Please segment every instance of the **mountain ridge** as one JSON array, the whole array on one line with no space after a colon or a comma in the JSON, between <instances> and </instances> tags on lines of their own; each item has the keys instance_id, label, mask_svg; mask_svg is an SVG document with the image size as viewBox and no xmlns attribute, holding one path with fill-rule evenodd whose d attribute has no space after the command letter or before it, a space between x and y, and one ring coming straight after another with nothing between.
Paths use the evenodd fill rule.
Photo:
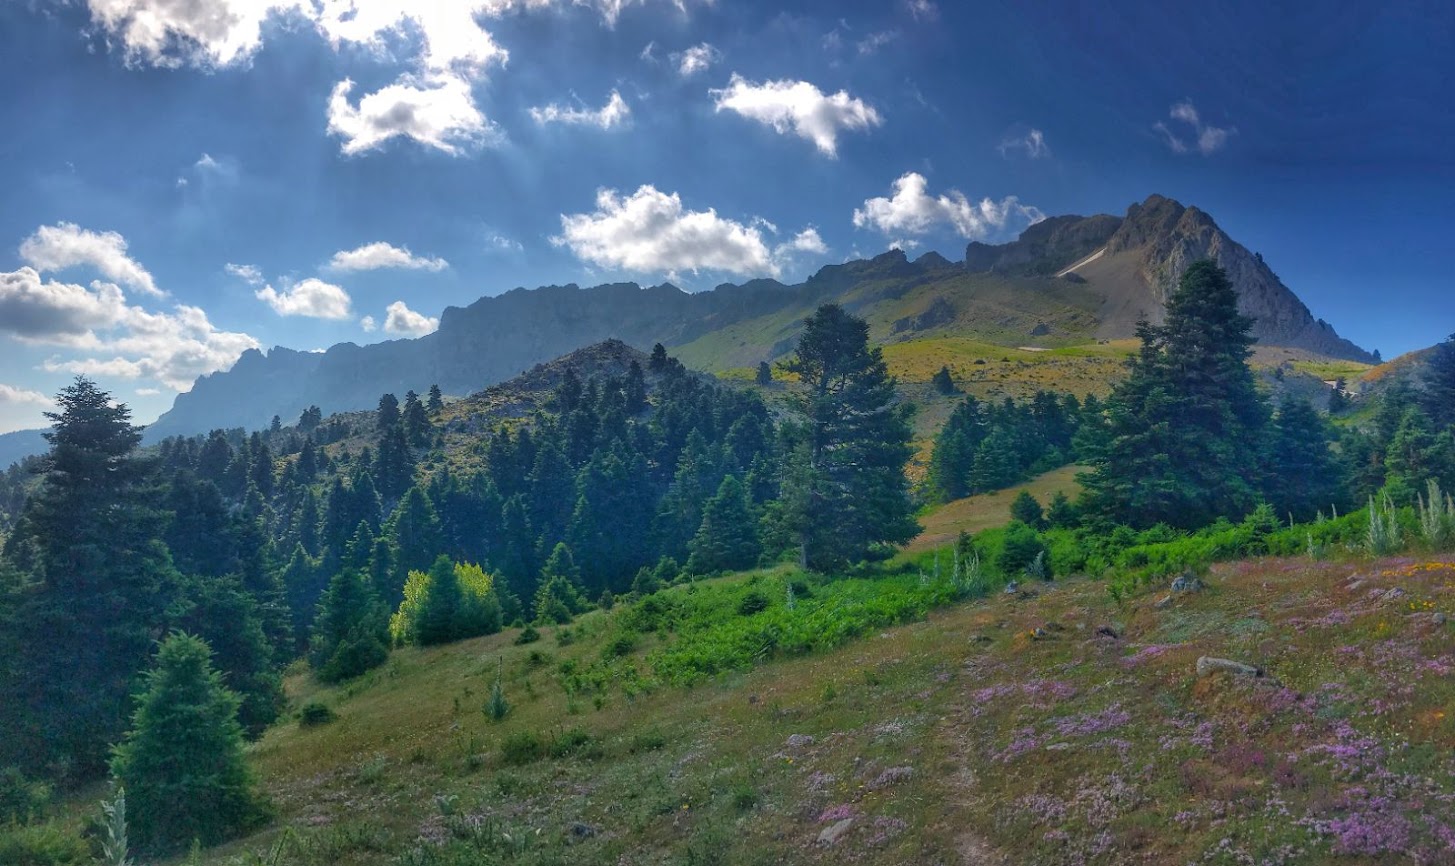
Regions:
<instances>
[{"instance_id":1,"label":"mountain ridge","mask_svg":"<svg viewBox=\"0 0 1455 866\"><path fill-rule=\"evenodd\" d=\"M1036 223L1007 245L969 244L962 263L929 252L912 261L898 248L871 258L826 265L797 285L761 278L691 294L668 282L650 286L620 282L585 288L573 283L512 290L443 311L439 330L423 337L370 344L340 343L319 354L286 349L248 350L229 370L202 377L147 432L148 441L220 427L261 428L275 415L290 419L312 404L329 413L368 408L385 392L423 391L436 383L447 393L471 394L575 349L614 338L638 347L661 342L701 369L723 370L778 358L791 349L801 319L821 303L834 301L869 320L875 340L911 340L930 335L971 334L1010 346L1040 340L1062 345L1131 336L1139 319L1159 320L1167 292L1190 262L1206 255L1224 267L1238 288L1242 310L1255 318L1254 334L1265 344L1304 349L1337 358L1368 360L1370 355L1315 318L1259 257L1229 238L1205 212L1156 194L1128 208L1127 215L1057 216ZM1106 252L1088 263L1080 261L1099 250Z\"/></svg>"}]
</instances>

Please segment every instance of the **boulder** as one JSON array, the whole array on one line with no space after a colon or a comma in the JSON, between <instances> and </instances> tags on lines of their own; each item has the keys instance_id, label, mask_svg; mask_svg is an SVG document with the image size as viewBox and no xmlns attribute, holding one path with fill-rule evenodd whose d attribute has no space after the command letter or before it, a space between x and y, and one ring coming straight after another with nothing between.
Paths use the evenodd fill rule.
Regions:
<instances>
[{"instance_id":1,"label":"boulder","mask_svg":"<svg viewBox=\"0 0 1455 866\"><path fill-rule=\"evenodd\" d=\"M1203 590L1205 585L1201 579L1195 574L1189 571L1187 571L1172 581L1171 588L1173 592L1197 592Z\"/></svg>"},{"instance_id":2,"label":"boulder","mask_svg":"<svg viewBox=\"0 0 1455 866\"><path fill-rule=\"evenodd\" d=\"M854 822L853 816L841 820L821 831L818 837L818 844L826 846L831 846L838 842L851 828Z\"/></svg>"},{"instance_id":3,"label":"boulder","mask_svg":"<svg viewBox=\"0 0 1455 866\"><path fill-rule=\"evenodd\" d=\"M1239 676L1261 677L1264 673L1257 667L1233 660L1204 656L1198 659L1196 663L1196 671L1199 676L1206 677L1218 673L1226 673Z\"/></svg>"}]
</instances>

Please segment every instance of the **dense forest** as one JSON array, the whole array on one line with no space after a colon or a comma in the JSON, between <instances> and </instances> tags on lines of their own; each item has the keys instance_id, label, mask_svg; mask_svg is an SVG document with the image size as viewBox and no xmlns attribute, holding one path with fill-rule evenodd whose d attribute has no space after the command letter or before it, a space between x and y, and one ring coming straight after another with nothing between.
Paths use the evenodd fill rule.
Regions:
<instances>
[{"instance_id":1,"label":"dense forest","mask_svg":"<svg viewBox=\"0 0 1455 866\"><path fill-rule=\"evenodd\" d=\"M324 418L312 408L291 425L167 440L144 452L127 408L83 377L58 395L47 456L10 469L0 484L0 508L6 516L0 571L1 822L24 820L50 785L75 785L111 775L133 800L136 845L158 853L223 839L267 819L267 806L253 796L240 748L283 714L282 670L302 659L322 681L344 681L383 663L395 645L442 643L519 626L567 623L590 608L643 599L671 583L788 560L822 574L868 573L919 532L905 467L912 454L909 414L863 321L829 304L808 320L794 355L779 368L791 385L780 403L691 372L659 346L621 375L564 375L541 412L497 425L476 442L474 463L452 461L441 447L442 394L383 395L373 415ZM1160 326L1144 324L1128 376L1105 401L1044 392L1023 403L962 399L936 439L921 500L942 501L1005 488L1033 474L1075 462L1087 466L1080 501L1019 499L992 562L1008 579L1103 571L1119 562L1115 551L1185 534L1200 538L1241 521L1262 531L1367 509L1427 514L1455 484L1455 337L1435 349L1422 387L1392 387L1371 405L1339 405L1332 420L1300 400L1270 405L1249 368L1251 321L1237 313L1237 293L1219 268L1205 261L1188 268ZM955 547L956 564L984 554L968 536ZM189 772L164 759L167 749L194 756Z\"/></svg>"}]
</instances>

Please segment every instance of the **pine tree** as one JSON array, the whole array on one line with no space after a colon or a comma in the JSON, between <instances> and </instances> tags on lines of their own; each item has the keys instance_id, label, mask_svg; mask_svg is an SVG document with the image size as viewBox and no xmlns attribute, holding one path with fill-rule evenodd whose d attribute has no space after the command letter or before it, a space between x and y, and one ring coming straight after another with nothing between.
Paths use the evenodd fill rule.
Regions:
<instances>
[{"instance_id":1,"label":"pine tree","mask_svg":"<svg viewBox=\"0 0 1455 866\"><path fill-rule=\"evenodd\" d=\"M42 485L31 496L5 548L7 559L31 563L33 586L19 599L14 620L20 630L20 657L0 689L0 765L11 763L30 773L54 773L65 765L87 778L105 769L107 749L125 730L133 681L146 667L169 593L180 581L163 542L166 514L152 505L157 495L149 488L152 465L132 454L141 437L125 404L112 405L109 395L86 378L78 378L55 398L61 411L46 414L53 423Z\"/></svg>"},{"instance_id":2,"label":"pine tree","mask_svg":"<svg viewBox=\"0 0 1455 866\"><path fill-rule=\"evenodd\" d=\"M972 493L984 493L1002 489L1015 483L1021 476L1013 441L1005 428L996 427L980 444L976 450L970 472L969 486Z\"/></svg>"},{"instance_id":3,"label":"pine tree","mask_svg":"<svg viewBox=\"0 0 1455 866\"><path fill-rule=\"evenodd\" d=\"M818 570L879 555L888 546L905 543L917 534L904 468L912 453L908 408L897 405L893 383L878 349L868 347L868 323L849 315L840 306L824 304L806 323L794 357L783 368L798 375L807 393L796 405L805 423L808 462L803 500L806 508L798 536L801 565Z\"/></svg>"},{"instance_id":4,"label":"pine tree","mask_svg":"<svg viewBox=\"0 0 1455 866\"><path fill-rule=\"evenodd\" d=\"M947 366L942 366L940 370L932 377L931 383L935 390L942 395L950 396L956 393L958 389Z\"/></svg>"},{"instance_id":5,"label":"pine tree","mask_svg":"<svg viewBox=\"0 0 1455 866\"><path fill-rule=\"evenodd\" d=\"M459 638L459 633L456 627L456 618L463 606L463 593L455 573L454 565L447 556L439 556L427 572L427 579L419 606L413 637L422 646L449 642Z\"/></svg>"},{"instance_id":6,"label":"pine tree","mask_svg":"<svg viewBox=\"0 0 1455 866\"><path fill-rule=\"evenodd\" d=\"M691 554L687 564L687 571L692 574L710 574L722 571L736 571L749 568L757 564L761 551L757 530L756 518L745 488L734 476L730 475L723 480L716 493L705 505L701 524L690 545Z\"/></svg>"},{"instance_id":7,"label":"pine tree","mask_svg":"<svg viewBox=\"0 0 1455 866\"><path fill-rule=\"evenodd\" d=\"M129 833L135 849L158 855L179 851L194 840L210 846L245 832L266 818L269 810L257 794L243 754L242 729L237 720L239 697L223 685L222 677L211 665L211 651L205 641L177 632L162 643L153 669L149 672L125 741L116 750L110 768L129 799Z\"/></svg>"},{"instance_id":8,"label":"pine tree","mask_svg":"<svg viewBox=\"0 0 1455 866\"><path fill-rule=\"evenodd\" d=\"M354 571L340 571L334 575L319 605L313 628L309 659L317 677L324 682L337 682L354 677L386 662L388 654L387 615L369 583Z\"/></svg>"},{"instance_id":9,"label":"pine tree","mask_svg":"<svg viewBox=\"0 0 1455 866\"><path fill-rule=\"evenodd\" d=\"M1052 528L1065 529L1074 528L1079 522L1079 515L1076 508L1064 492L1058 490L1053 496L1049 507L1046 513L1046 521Z\"/></svg>"},{"instance_id":10,"label":"pine tree","mask_svg":"<svg viewBox=\"0 0 1455 866\"><path fill-rule=\"evenodd\" d=\"M438 384L434 384L429 388L426 406L427 411L431 417L438 417L443 408L443 399L441 390Z\"/></svg>"},{"instance_id":11,"label":"pine tree","mask_svg":"<svg viewBox=\"0 0 1455 866\"><path fill-rule=\"evenodd\" d=\"M179 602L174 603L168 611L171 628L202 638L212 650L212 658L226 685L240 697L238 721L249 736L257 736L278 717L284 703L282 682L274 667L272 648L264 631L258 603L235 578L211 577L189 581Z\"/></svg>"},{"instance_id":12,"label":"pine tree","mask_svg":"<svg viewBox=\"0 0 1455 866\"><path fill-rule=\"evenodd\" d=\"M1347 381L1342 377L1338 377L1330 392L1327 404L1327 410L1331 415L1340 413L1348 407L1349 403L1347 392Z\"/></svg>"},{"instance_id":13,"label":"pine tree","mask_svg":"<svg viewBox=\"0 0 1455 866\"><path fill-rule=\"evenodd\" d=\"M755 377L756 384L764 387L772 385L773 381L773 376L772 369L767 361L760 361L758 365Z\"/></svg>"},{"instance_id":14,"label":"pine tree","mask_svg":"<svg viewBox=\"0 0 1455 866\"><path fill-rule=\"evenodd\" d=\"M432 428L427 411L416 393L410 389L406 394L402 416L402 424L405 437L409 445L413 447L421 448L427 445Z\"/></svg>"},{"instance_id":15,"label":"pine tree","mask_svg":"<svg viewBox=\"0 0 1455 866\"><path fill-rule=\"evenodd\" d=\"M379 434L384 434L400 423L400 408L398 400L394 394L386 393L381 396L377 407L375 420L376 430Z\"/></svg>"},{"instance_id":16,"label":"pine tree","mask_svg":"<svg viewBox=\"0 0 1455 866\"><path fill-rule=\"evenodd\" d=\"M585 608L581 593L580 572L570 549L564 542L555 546L542 571L538 588L535 594L533 607L536 622L565 624Z\"/></svg>"},{"instance_id":17,"label":"pine tree","mask_svg":"<svg viewBox=\"0 0 1455 866\"><path fill-rule=\"evenodd\" d=\"M650 355L649 364L649 368L653 373L658 374L664 373L667 369L669 359L664 346L659 342L654 345Z\"/></svg>"},{"instance_id":18,"label":"pine tree","mask_svg":"<svg viewBox=\"0 0 1455 866\"><path fill-rule=\"evenodd\" d=\"M397 606L407 572L415 570L426 571L443 551L443 535L439 519L432 502L420 487L410 487L384 529L396 552L396 580L394 586L381 598L391 608Z\"/></svg>"},{"instance_id":19,"label":"pine tree","mask_svg":"<svg viewBox=\"0 0 1455 866\"><path fill-rule=\"evenodd\" d=\"M1086 489L1084 507L1103 518L1140 527L1164 523L1178 527L1201 527L1219 516L1238 518L1253 508L1259 486L1258 461L1249 457L1250 443L1260 443L1269 412L1246 362L1252 346L1251 320L1238 312L1235 287L1214 262L1203 260L1190 265L1167 303L1166 324L1154 327L1143 322L1138 331L1143 347L1131 363L1129 376L1113 390L1100 443L1086 456L1093 469L1081 477Z\"/></svg>"},{"instance_id":20,"label":"pine tree","mask_svg":"<svg viewBox=\"0 0 1455 866\"><path fill-rule=\"evenodd\" d=\"M1012 520L1019 521L1035 529L1043 528L1045 521L1045 516L1042 506L1028 491L1022 490L1013 502L1010 508L1010 513Z\"/></svg>"},{"instance_id":21,"label":"pine tree","mask_svg":"<svg viewBox=\"0 0 1455 866\"><path fill-rule=\"evenodd\" d=\"M1429 357L1423 381L1424 391L1421 402L1436 431L1455 427L1455 333L1434 348Z\"/></svg>"},{"instance_id":22,"label":"pine tree","mask_svg":"<svg viewBox=\"0 0 1455 866\"><path fill-rule=\"evenodd\" d=\"M1385 457L1386 479L1385 490L1395 503L1401 505L1413 504L1416 497L1423 492L1428 481L1434 480L1445 489L1455 488L1455 429L1436 433L1429 418L1419 406L1415 405L1407 409L1400 424L1389 444Z\"/></svg>"},{"instance_id":23,"label":"pine tree","mask_svg":"<svg viewBox=\"0 0 1455 866\"><path fill-rule=\"evenodd\" d=\"M1341 468L1330 446L1332 437L1328 424L1307 401L1286 395L1281 401L1271 429L1265 497L1281 519L1291 515L1299 521L1311 520L1318 513L1347 504Z\"/></svg>"},{"instance_id":24,"label":"pine tree","mask_svg":"<svg viewBox=\"0 0 1455 866\"><path fill-rule=\"evenodd\" d=\"M639 363L634 358L630 363L624 393L624 410L627 415L634 416L638 415L648 408L648 392L644 374Z\"/></svg>"},{"instance_id":25,"label":"pine tree","mask_svg":"<svg viewBox=\"0 0 1455 866\"><path fill-rule=\"evenodd\" d=\"M564 539L575 502L575 473L555 438L550 436L541 444L529 477L529 500L532 505L531 524L537 536L551 546Z\"/></svg>"}]
</instances>

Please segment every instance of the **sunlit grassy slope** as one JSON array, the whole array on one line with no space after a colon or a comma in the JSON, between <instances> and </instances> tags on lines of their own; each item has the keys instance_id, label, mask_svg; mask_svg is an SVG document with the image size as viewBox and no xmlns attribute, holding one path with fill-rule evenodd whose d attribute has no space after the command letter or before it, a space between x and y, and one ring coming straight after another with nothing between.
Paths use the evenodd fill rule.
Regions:
<instances>
[{"instance_id":1,"label":"sunlit grassy slope","mask_svg":"<svg viewBox=\"0 0 1455 866\"><path fill-rule=\"evenodd\" d=\"M928 509L919 519L924 531L906 547L912 553L952 544L961 532L976 533L1006 524L1009 520L1009 507L1021 491L1030 493L1045 507L1056 492L1063 492L1074 501L1081 489L1074 477L1085 467L1068 466L1038 476L1023 484L1001 491L964 498Z\"/></svg>"},{"instance_id":2,"label":"sunlit grassy slope","mask_svg":"<svg viewBox=\"0 0 1455 866\"><path fill-rule=\"evenodd\" d=\"M319 700L336 709L339 721L316 728L278 727L253 749L252 759L281 814L272 830L207 855L211 863L282 844L273 863L718 863L1114 864L1133 863L1446 863L1455 858L1455 662L1450 631L1433 614L1455 611L1455 562L1446 560L1262 560L1215 567L1206 590L1157 605L1161 590L1115 604L1099 582L1074 578L937 610L904 626L870 630L836 650L780 661L683 687L666 685L634 694L563 690L564 671L587 669L606 651L621 610L584 617L573 643L512 646L513 633L431 650L398 651L387 667L348 687L321 690L301 676L289 681L294 701ZM1239 659L1264 669L1266 676L1197 675L1194 663L1203 655ZM513 712L494 723L480 711L499 669ZM647 633L622 661L645 668L672 640ZM542 738L545 753L516 754L506 745L526 731Z\"/></svg>"}]
</instances>

